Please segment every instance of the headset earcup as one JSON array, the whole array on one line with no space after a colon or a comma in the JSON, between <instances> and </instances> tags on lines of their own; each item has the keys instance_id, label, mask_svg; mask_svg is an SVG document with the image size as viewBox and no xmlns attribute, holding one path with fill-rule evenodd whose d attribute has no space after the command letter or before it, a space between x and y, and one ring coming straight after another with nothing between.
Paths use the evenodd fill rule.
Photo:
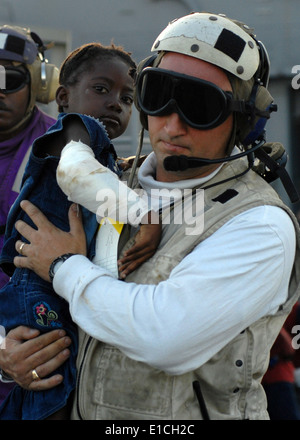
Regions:
<instances>
[{"instance_id":1,"label":"headset earcup","mask_svg":"<svg viewBox=\"0 0 300 440\"><path fill-rule=\"evenodd\" d=\"M59 85L59 70L55 65L51 64L46 64L46 83L47 84L43 85L41 80L39 87L37 91L36 100L41 103L45 103L46 104L54 100L55 100L56 94L57 89Z\"/></svg>"},{"instance_id":2,"label":"headset earcup","mask_svg":"<svg viewBox=\"0 0 300 440\"><path fill-rule=\"evenodd\" d=\"M144 59L138 64L137 69L136 84L138 81L139 75L141 71L147 67L152 67L157 64L157 59L160 58L157 53L148 57ZM144 129L148 130L148 128L147 115L142 112L138 105L137 95L136 93L137 89L135 87L134 96L134 102L135 106L139 112L140 117L140 121Z\"/></svg>"},{"instance_id":3,"label":"headset earcup","mask_svg":"<svg viewBox=\"0 0 300 440\"><path fill-rule=\"evenodd\" d=\"M259 138L264 131L268 118L260 116L256 116L253 121L249 115L241 114L237 113L237 124L236 141L240 143L245 147L249 146ZM274 102L273 98L267 89L263 86L258 86L254 105L258 110L263 111L272 111L272 106Z\"/></svg>"},{"instance_id":4,"label":"headset earcup","mask_svg":"<svg viewBox=\"0 0 300 440\"><path fill-rule=\"evenodd\" d=\"M155 61L158 57L158 54L153 55L149 56L148 57L139 62L138 66L137 67L137 75L139 75L139 74L144 68L148 67L152 67L156 64Z\"/></svg>"}]
</instances>

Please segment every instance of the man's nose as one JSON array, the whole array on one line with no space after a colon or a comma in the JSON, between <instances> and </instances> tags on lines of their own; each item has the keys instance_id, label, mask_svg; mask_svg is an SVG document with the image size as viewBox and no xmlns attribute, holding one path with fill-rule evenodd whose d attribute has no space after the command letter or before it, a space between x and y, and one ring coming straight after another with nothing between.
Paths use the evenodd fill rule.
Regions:
<instances>
[{"instance_id":1,"label":"man's nose","mask_svg":"<svg viewBox=\"0 0 300 440\"><path fill-rule=\"evenodd\" d=\"M186 134L187 130L187 125L180 117L178 113L175 112L165 116L165 129L169 136L178 136Z\"/></svg>"}]
</instances>

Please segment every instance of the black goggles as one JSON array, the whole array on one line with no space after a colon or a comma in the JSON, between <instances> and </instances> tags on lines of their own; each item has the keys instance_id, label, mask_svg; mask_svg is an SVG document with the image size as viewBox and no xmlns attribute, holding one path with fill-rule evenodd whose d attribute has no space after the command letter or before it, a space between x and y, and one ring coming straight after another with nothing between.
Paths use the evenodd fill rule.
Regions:
<instances>
[{"instance_id":1,"label":"black goggles","mask_svg":"<svg viewBox=\"0 0 300 440\"><path fill-rule=\"evenodd\" d=\"M23 71L17 68L13 67L6 67L5 65L5 88L1 89L0 89L2 93L7 94L14 93L22 89L27 84L29 84L30 80L30 75L28 71Z\"/></svg>"},{"instance_id":2,"label":"black goggles","mask_svg":"<svg viewBox=\"0 0 300 440\"><path fill-rule=\"evenodd\" d=\"M234 100L231 92L224 91L214 84L204 80L171 71L158 68L149 68L144 69L140 74L137 85L137 94L138 104L141 110L148 115L153 116L163 116L175 112L179 114L180 118L193 128L204 130L216 127L224 122L233 111L240 111L240 102Z\"/></svg>"}]
</instances>

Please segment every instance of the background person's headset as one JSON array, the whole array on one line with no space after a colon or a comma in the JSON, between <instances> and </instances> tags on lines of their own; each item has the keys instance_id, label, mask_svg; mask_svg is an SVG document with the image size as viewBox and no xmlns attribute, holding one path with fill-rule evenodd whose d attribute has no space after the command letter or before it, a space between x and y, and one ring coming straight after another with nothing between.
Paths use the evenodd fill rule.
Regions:
<instances>
[{"instance_id":1,"label":"background person's headset","mask_svg":"<svg viewBox=\"0 0 300 440\"><path fill-rule=\"evenodd\" d=\"M38 35L30 31L30 29L17 26L4 25L0 27L0 59L10 61L14 67L24 66L29 73L30 79L29 89L30 93L28 104L23 118L18 124L6 130L2 130L2 134L10 135L8 134L15 132L31 118L36 102L47 104L56 99L56 91L59 85L59 70L55 65L49 64L44 55L44 53L47 48Z\"/></svg>"},{"instance_id":2,"label":"background person's headset","mask_svg":"<svg viewBox=\"0 0 300 440\"><path fill-rule=\"evenodd\" d=\"M4 25L0 27L0 59L8 60L16 64L22 63L30 73L31 87L31 94L35 101L46 104L55 100L56 91L59 84L59 69L53 64L49 64L44 54L47 48L39 36L28 28L23 28L18 26ZM32 108L32 103L28 106Z\"/></svg>"},{"instance_id":3,"label":"background person's headset","mask_svg":"<svg viewBox=\"0 0 300 440\"><path fill-rule=\"evenodd\" d=\"M163 55L168 51L181 53L198 58L216 65L229 72L229 78L231 82L235 99L241 100L242 112L235 113L235 125L233 137L231 141L231 150L236 143L242 145L243 152L219 159L206 159L184 156L169 156L164 161L164 168L169 171L178 171L214 163L223 163L247 156L249 164L248 170L253 169L267 181L272 182L279 177L290 199L293 203L299 200L298 194L285 167L287 160L287 155L282 144L278 143L266 143L265 134L265 125L272 112L277 110L274 100L267 89L269 81L270 64L268 54L262 42L256 40L248 26L220 15L201 13L194 13L172 22L157 38L152 46L152 50L161 51L148 57L139 64L137 71L137 82L138 84L140 72L147 67L157 67ZM207 52L201 47L200 56L195 56L195 51L200 42L190 41L194 26L199 30L203 19L205 25L218 26L219 36L213 47L209 46ZM139 107L135 96L135 104L140 113L140 119L143 129L148 129L147 116ZM217 49L220 54L220 63L216 62L216 58L210 59L212 50ZM182 41L186 29L191 35L187 36L187 47L183 48ZM241 47L241 51L238 55L234 52L237 47ZM255 70L251 72L251 62Z\"/></svg>"},{"instance_id":4,"label":"background person's headset","mask_svg":"<svg viewBox=\"0 0 300 440\"><path fill-rule=\"evenodd\" d=\"M41 103L45 103L46 104L56 99L56 92L59 85L59 69L53 64L49 63L45 56L45 51L47 48L44 44L40 37L35 33L31 31L30 35L37 45L38 51L38 57L40 61L40 80L39 85L37 91L36 100Z\"/></svg>"}]
</instances>

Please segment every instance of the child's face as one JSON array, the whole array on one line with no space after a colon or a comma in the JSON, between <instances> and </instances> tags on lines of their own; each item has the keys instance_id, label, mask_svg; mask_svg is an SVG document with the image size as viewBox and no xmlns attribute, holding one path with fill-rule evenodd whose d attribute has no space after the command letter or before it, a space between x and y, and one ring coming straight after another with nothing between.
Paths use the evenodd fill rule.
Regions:
<instances>
[{"instance_id":1,"label":"child's face","mask_svg":"<svg viewBox=\"0 0 300 440\"><path fill-rule=\"evenodd\" d=\"M94 68L81 74L79 81L73 86L68 87L68 104L63 106L66 113L74 112L88 115L97 118L103 122L111 140L118 137L126 130L131 115L133 99L133 80L129 74L129 66L119 58L110 58L112 59L95 61Z\"/></svg>"}]
</instances>

